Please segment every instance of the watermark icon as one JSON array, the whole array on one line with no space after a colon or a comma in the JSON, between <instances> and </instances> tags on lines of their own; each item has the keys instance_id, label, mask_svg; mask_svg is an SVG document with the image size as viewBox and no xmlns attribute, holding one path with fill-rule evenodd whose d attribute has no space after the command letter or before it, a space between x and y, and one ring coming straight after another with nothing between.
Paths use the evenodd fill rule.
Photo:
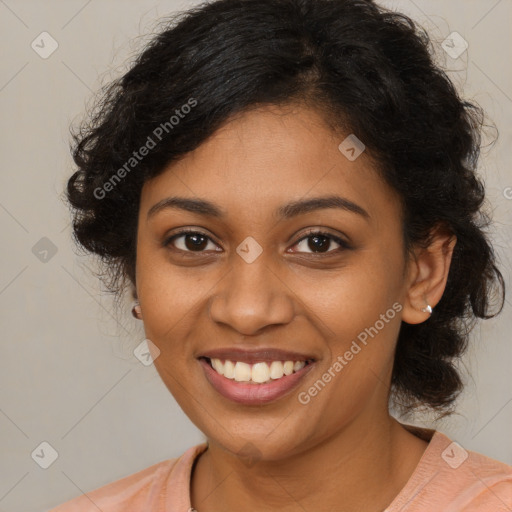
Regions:
<instances>
[{"instance_id":1,"label":"watermark icon","mask_svg":"<svg viewBox=\"0 0 512 512\"><path fill-rule=\"evenodd\" d=\"M132 156L100 187L95 188L93 192L94 197L99 200L105 198L108 192L110 192L134 169L165 136L165 134L169 134L191 110L191 108L197 106L197 100L194 98L189 98L189 100L178 109L174 110L176 115L172 115L168 121L163 122L153 130L152 134L148 136L144 144L137 150L132 152Z\"/></svg>"},{"instance_id":2,"label":"watermark icon","mask_svg":"<svg viewBox=\"0 0 512 512\"><path fill-rule=\"evenodd\" d=\"M366 147L360 139L354 134L350 134L339 144L338 148L341 153L350 161L354 161L365 151Z\"/></svg>"},{"instance_id":3,"label":"watermark icon","mask_svg":"<svg viewBox=\"0 0 512 512\"><path fill-rule=\"evenodd\" d=\"M255 463L261 459L262 455L260 451L253 443L247 442L237 453L242 460L245 465L251 468Z\"/></svg>"},{"instance_id":4,"label":"watermark icon","mask_svg":"<svg viewBox=\"0 0 512 512\"><path fill-rule=\"evenodd\" d=\"M57 49L59 45L57 41L47 32L43 31L31 42L31 47L42 59L46 59L50 57Z\"/></svg>"},{"instance_id":5,"label":"watermark icon","mask_svg":"<svg viewBox=\"0 0 512 512\"><path fill-rule=\"evenodd\" d=\"M248 236L237 246L236 251L242 258L247 263L251 263L255 261L263 251L263 249L259 243L252 237Z\"/></svg>"},{"instance_id":6,"label":"watermark icon","mask_svg":"<svg viewBox=\"0 0 512 512\"><path fill-rule=\"evenodd\" d=\"M441 44L441 46L446 53L453 59L457 59L466 51L468 47L468 43L458 32L454 31L446 38L445 38Z\"/></svg>"},{"instance_id":7,"label":"watermark icon","mask_svg":"<svg viewBox=\"0 0 512 512\"><path fill-rule=\"evenodd\" d=\"M503 196L507 199L512 199L512 187L506 187L503 191Z\"/></svg>"},{"instance_id":8,"label":"watermark icon","mask_svg":"<svg viewBox=\"0 0 512 512\"><path fill-rule=\"evenodd\" d=\"M47 263L57 253L58 249L56 245L47 237L42 237L32 248L32 253L43 263Z\"/></svg>"},{"instance_id":9,"label":"watermark icon","mask_svg":"<svg viewBox=\"0 0 512 512\"><path fill-rule=\"evenodd\" d=\"M442 452L441 456L450 467L457 469L468 457L468 453L462 446L455 442L453 442Z\"/></svg>"},{"instance_id":10,"label":"watermark icon","mask_svg":"<svg viewBox=\"0 0 512 512\"><path fill-rule=\"evenodd\" d=\"M325 388L326 384L328 384L362 349L356 340L353 340L351 346L343 355L339 355L335 361L307 391L303 391L298 394L298 401L303 405L307 405L311 400L311 398L317 396L319 392ZM400 303L396 302L385 313L380 315L380 319L375 322L373 326L366 328L357 335L357 339L362 345L367 346L368 336L372 338L377 335L379 331L383 329L387 323L396 316L396 313L401 311L403 307Z\"/></svg>"},{"instance_id":11,"label":"watermark icon","mask_svg":"<svg viewBox=\"0 0 512 512\"><path fill-rule=\"evenodd\" d=\"M55 461L58 457L58 452L54 449L52 445L46 441L43 441L32 451L31 456L34 461L43 469L49 468Z\"/></svg>"},{"instance_id":12,"label":"watermark icon","mask_svg":"<svg viewBox=\"0 0 512 512\"><path fill-rule=\"evenodd\" d=\"M150 366L153 362L160 354L160 350L150 339L145 339L134 349L133 353L138 360L145 366Z\"/></svg>"}]
</instances>

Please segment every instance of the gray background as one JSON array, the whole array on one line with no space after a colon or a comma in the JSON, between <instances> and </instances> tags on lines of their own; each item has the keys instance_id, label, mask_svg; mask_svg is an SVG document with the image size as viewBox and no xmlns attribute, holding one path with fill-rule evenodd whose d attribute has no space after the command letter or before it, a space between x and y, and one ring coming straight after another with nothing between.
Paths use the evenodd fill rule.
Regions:
<instances>
[{"instance_id":1,"label":"gray background","mask_svg":"<svg viewBox=\"0 0 512 512\"><path fill-rule=\"evenodd\" d=\"M79 120L94 90L126 69L126 59L135 54L156 26L156 19L197 2L94 0L44 1L0 0L0 32L3 46L0 85L1 124L0 223L2 238L2 256L0 276L0 311L2 335L0 366L0 511L18 512L44 510L160 461L181 455L186 448L203 440L202 434L191 424L162 383L153 366L143 366L131 352L144 338L142 326L131 317L129 299L118 311L93 274L94 260L75 254L70 235L69 216L60 194L73 167L68 149L70 123ZM507 284L511 289L512 188L511 153L512 88L510 63L512 0L466 0L436 1L407 0L381 2L411 15L432 33L439 58L465 96L480 103L500 130L498 144L483 151L480 171L485 180L496 225L493 234ZM481 323L473 332L474 343L464 360L467 386L456 415L436 426L465 447L512 464L512 389L511 298L499 318ZM455 60L442 51L441 42L455 30L469 42L469 49ZM48 469L42 469L30 455L45 440L58 452L58 457ZM30 45L45 30L58 42L58 49L45 60ZM415 420L415 424L432 426L426 417Z\"/></svg>"}]
</instances>

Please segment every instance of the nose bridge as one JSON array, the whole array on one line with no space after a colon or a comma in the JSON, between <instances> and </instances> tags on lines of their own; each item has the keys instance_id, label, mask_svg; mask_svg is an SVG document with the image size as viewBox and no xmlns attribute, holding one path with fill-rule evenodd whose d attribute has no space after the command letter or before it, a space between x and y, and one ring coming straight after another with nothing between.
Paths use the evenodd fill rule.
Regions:
<instances>
[{"instance_id":1,"label":"nose bridge","mask_svg":"<svg viewBox=\"0 0 512 512\"><path fill-rule=\"evenodd\" d=\"M228 324L243 334L251 334L270 324L283 324L291 321L293 314L293 304L287 287L278 276L276 270L272 269L270 255L264 254L262 250L257 248L252 240L246 240L237 247L237 251L232 253L229 262L229 273L221 280L210 305L210 315L213 321Z\"/></svg>"}]
</instances>

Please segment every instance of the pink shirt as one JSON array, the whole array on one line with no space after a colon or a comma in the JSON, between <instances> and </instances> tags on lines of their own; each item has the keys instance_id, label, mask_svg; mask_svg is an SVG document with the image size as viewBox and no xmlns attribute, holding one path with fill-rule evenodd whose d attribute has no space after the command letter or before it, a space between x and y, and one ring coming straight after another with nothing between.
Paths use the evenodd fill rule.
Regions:
<instances>
[{"instance_id":1,"label":"pink shirt","mask_svg":"<svg viewBox=\"0 0 512 512\"><path fill-rule=\"evenodd\" d=\"M512 466L471 451L466 451L440 432L403 425L430 443L407 483L384 512L512 512ZM73 499L49 511L54 512L147 512L191 512L190 493L190 476L194 460L207 448L207 443L191 447L179 458L166 460Z\"/></svg>"}]
</instances>

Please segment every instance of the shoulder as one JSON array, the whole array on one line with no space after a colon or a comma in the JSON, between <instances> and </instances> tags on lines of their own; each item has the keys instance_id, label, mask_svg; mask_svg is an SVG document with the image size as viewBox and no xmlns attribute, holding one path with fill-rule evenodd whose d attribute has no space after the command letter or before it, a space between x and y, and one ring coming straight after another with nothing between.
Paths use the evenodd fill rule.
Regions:
<instances>
[{"instance_id":1,"label":"shoulder","mask_svg":"<svg viewBox=\"0 0 512 512\"><path fill-rule=\"evenodd\" d=\"M436 430L421 460L406 486L387 511L394 512L397 506L409 505L408 512L418 512L437 508L446 512L512 512L512 467L504 463L474 451L468 450Z\"/></svg>"},{"instance_id":2,"label":"shoulder","mask_svg":"<svg viewBox=\"0 0 512 512\"><path fill-rule=\"evenodd\" d=\"M78 496L52 509L47 512L99 512L119 512L129 510L159 510L158 506L166 493L167 485L175 480L179 480L181 473L186 472L196 455L204 449L202 444L187 449L184 454L179 457L162 461L135 473Z\"/></svg>"},{"instance_id":3,"label":"shoulder","mask_svg":"<svg viewBox=\"0 0 512 512\"><path fill-rule=\"evenodd\" d=\"M107 512L114 512L125 510L128 505L141 509L151 501L152 495L162 487L176 463L177 459L170 459L158 463L140 471L110 483L106 485L76 497L50 510L49 512L96 512L100 510Z\"/></svg>"},{"instance_id":4,"label":"shoulder","mask_svg":"<svg viewBox=\"0 0 512 512\"><path fill-rule=\"evenodd\" d=\"M465 450L451 440L444 454L444 458L452 456L452 451L461 451L460 459L464 459L459 466L449 468L449 473L453 480L458 491L457 497L454 501L463 510L468 512L477 511L508 512L512 511L512 466L506 464L477 452ZM456 510L453 506L451 510Z\"/></svg>"}]
</instances>

